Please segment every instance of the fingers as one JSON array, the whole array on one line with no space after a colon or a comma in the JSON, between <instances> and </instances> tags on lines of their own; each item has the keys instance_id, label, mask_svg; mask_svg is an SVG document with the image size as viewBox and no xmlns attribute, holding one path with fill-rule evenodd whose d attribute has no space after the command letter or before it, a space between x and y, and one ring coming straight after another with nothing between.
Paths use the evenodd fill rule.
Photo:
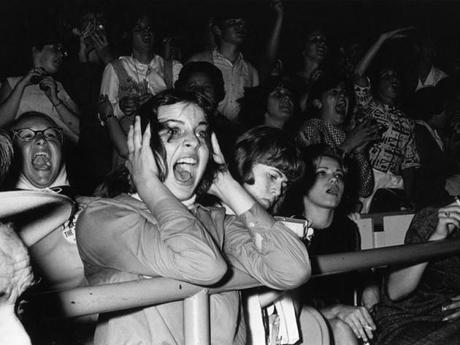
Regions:
<instances>
[{"instance_id":1,"label":"fingers","mask_svg":"<svg viewBox=\"0 0 460 345\"><path fill-rule=\"evenodd\" d=\"M220 146L218 142L216 134L213 132L211 135L211 141L212 147L214 154L214 161L219 164L225 164L225 159L220 148Z\"/></svg>"},{"instance_id":2,"label":"fingers","mask_svg":"<svg viewBox=\"0 0 460 345\"><path fill-rule=\"evenodd\" d=\"M365 307L356 307L354 311L348 316L346 321L352 329L356 336L356 337L361 339L366 342L373 338L373 332L376 328L375 324L372 319L368 311Z\"/></svg>"},{"instance_id":3,"label":"fingers","mask_svg":"<svg viewBox=\"0 0 460 345\"><path fill-rule=\"evenodd\" d=\"M150 124L148 124L144 132L144 134L142 138L142 147L148 147L150 146L151 132Z\"/></svg>"},{"instance_id":4,"label":"fingers","mask_svg":"<svg viewBox=\"0 0 460 345\"><path fill-rule=\"evenodd\" d=\"M221 151L219 144L217 140L217 136L216 136L215 132L212 132L211 137L211 142L214 154L222 154Z\"/></svg>"},{"instance_id":5,"label":"fingers","mask_svg":"<svg viewBox=\"0 0 460 345\"><path fill-rule=\"evenodd\" d=\"M133 134L133 140L134 150L138 150L141 149L142 145L142 138L141 123L140 118L141 117L137 116L135 118Z\"/></svg>"},{"instance_id":6,"label":"fingers","mask_svg":"<svg viewBox=\"0 0 460 345\"><path fill-rule=\"evenodd\" d=\"M439 220L443 220L449 224L453 224L457 227L459 226L460 222L460 207L457 203L456 201L444 207L439 209L438 212L438 216Z\"/></svg>"},{"instance_id":7,"label":"fingers","mask_svg":"<svg viewBox=\"0 0 460 345\"><path fill-rule=\"evenodd\" d=\"M460 311L458 311L456 312L451 314L443 318L442 321L449 322L447 321L452 321L458 319L460 316Z\"/></svg>"},{"instance_id":8,"label":"fingers","mask_svg":"<svg viewBox=\"0 0 460 345\"><path fill-rule=\"evenodd\" d=\"M130 125L127 137L127 140L128 152L130 156L130 158L134 151L134 145L133 141L134 133L134 129L133 125Z\"/></svg>"}]
</instances>

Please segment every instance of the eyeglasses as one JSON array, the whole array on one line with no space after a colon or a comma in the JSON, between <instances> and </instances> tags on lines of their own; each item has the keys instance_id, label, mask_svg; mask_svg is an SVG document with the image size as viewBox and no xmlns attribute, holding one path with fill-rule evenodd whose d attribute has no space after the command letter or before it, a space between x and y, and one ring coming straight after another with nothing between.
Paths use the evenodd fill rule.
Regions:
<instances>
[{"instance_id":1,"label":"eyeglasses","mask_svg":"<svg viewBox=\"0 0 460 345\"><path fill-rule=\"evenodd\" d=\"M20 140L26 142L31 142L36 138L39 133L47 140L53 140L62 141L62 129L55 127L49 127L43 130L35 130L28 128L24 128L12 130L13 138L16 137Z\"/></svg>"}]
</instances>

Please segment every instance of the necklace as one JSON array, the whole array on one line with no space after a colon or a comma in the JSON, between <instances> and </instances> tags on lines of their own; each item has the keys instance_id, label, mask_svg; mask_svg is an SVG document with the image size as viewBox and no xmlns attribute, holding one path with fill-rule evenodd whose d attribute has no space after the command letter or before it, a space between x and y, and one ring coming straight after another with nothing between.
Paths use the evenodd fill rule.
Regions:
<instances>
[{"instance_id":1,"label":"necklace","mask_svg":"<svg viewBox=\"0 0 460 345\"><path fill-rule=\"evenodd\" d=\"M138 86L140 95L141 94L147 94L148 92L148 76L151 72L151 66L149 63L147 66L145 74L143 77L143 80L141 80L141 74L138 68L137 63L137 59L135 59L131 54L132 62L133 66L134 66L136 77L136 82Z\"/></svg>"}]
</instances>

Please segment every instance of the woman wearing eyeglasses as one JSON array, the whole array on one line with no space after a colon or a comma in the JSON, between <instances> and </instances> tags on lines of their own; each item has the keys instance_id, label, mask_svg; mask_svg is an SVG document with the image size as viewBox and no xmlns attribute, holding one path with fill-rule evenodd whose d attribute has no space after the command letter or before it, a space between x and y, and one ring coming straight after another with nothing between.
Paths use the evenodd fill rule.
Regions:
<instances>
[{"instance_id":1,"label":"woman wearing eyeglasses","mask_svg":"<svg viewBox=\"0 0 460 345\"><path fill-rule=\"evenodd\" d=\"M13 140L16 162L14 169L17 176L14 182L14 187L21 190L40 191L45 195L49 193L62 194L72 198L73 190L69 185L63 151L63 145L65 140L62 129L46 114L35 112L26 112L14 121L10 130ZM83 205L85 201L80 199L74 205L74 212L64 224L56 223L56 229L28 248L33 263L39 290L61 290L86 285L83 267L77 248L74 228L79 212L78 204ZM45 306L39 304L30 306L25 312L25 318L26 328L34 342L40 343L79 344L84 343L85 338L91 336L88 320L77 319L50 323L49 319L42 315L42 310L46 310ZM32 219L22 219L26 224ZM42 213L49 212L43 208Z\"/></svg>"},{"instance_id":2,"label":"woman wearing eyeglasses","mask_svg":"<svg viewBox=\"0 0 460 345\"><path fill-rule=\"evenodd\" d=\"M30 111L35 111L43 113L52 118L63 130L65 136L73 143L78 142L79 128L79 113L78 108L59 81L55 80L54 76L60 69L65 53L62 46L54 35L42 35L32 43L32 68L24 76L7 78L5 82L0 89L0 127L8 126L14 120L24 113Z\"/></svg>"}]
</instances>

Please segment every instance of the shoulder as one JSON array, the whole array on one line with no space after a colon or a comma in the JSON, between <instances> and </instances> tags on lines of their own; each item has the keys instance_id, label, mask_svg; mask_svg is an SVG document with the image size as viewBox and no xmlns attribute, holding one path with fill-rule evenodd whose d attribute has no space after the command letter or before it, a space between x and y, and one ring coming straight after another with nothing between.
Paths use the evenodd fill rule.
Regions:
<instances>
[{"instance_id":1,"label":"shoulder","mask_svg":"<svg viewBox=\"0 0 460 345\"><path fill-rule=\"evenodd\" d=\"M116 70L119 68L125 68L125 66L130 64L131 62L131 57L127 56L120 56L119 58L112 61L106 65L105 70L105 71L109 70L114 71L112 70Z\"/></svg>"},{"instance_id":2,"label":"shoulder","mask_svg":"<svg viewBox=\"0 0 460 345\"><path fill-rule=\"evenodd\" d=\"M6 83L8 83L11 88L14 88L19 81L20 81L22 77L9 77L7 78L6 79Z\"/></svg>"},{"instance_id":3,"label":"shoulder","mask_svg":"<svg viewBox=\"0 0 460 345\"><path fill-rule=\"evenodd\" d=\"M212 52L211 50L207 50L195 54L191 56L187 62L192 62L203 61L210 62L210 61L212 57Z\"/></svg>"},{"instance_id":4,"label":"shoulder","mask_svg":"<svg viewBox=\"0 0 460 345\"><path fill-rule=\"evenodd\" d=\"M323 121L321 119L317 118L311 118L304 122L304 127L310 127L317 128L322 125L323 125Z\"/></svg>"}]
</instances>

